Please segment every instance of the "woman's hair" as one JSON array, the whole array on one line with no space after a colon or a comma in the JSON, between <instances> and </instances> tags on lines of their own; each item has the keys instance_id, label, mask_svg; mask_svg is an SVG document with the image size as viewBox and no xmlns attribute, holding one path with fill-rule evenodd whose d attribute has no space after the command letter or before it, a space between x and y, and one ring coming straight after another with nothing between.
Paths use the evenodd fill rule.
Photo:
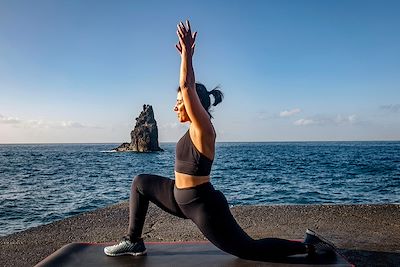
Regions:
<instances>
[{"instance_id":1,"label":"woman's hair","mask_svg":"<svg viewBox=\"0 0 400 267\"><path fill-rule=\"evenodd\" d=\"M215 87L212 91L208 91L204 85L200 83L196 83L195 85L196 87L196 91L202 105L212 119L212 116L209 111L211 104L210 95L213 95L214 99L214 103L212 105L215 106L221 102L222 102L223 97L223 93L219 90L220 86ZM182 88L178 87L178 92L180 92Z\"/></svg>"}]
</instances>

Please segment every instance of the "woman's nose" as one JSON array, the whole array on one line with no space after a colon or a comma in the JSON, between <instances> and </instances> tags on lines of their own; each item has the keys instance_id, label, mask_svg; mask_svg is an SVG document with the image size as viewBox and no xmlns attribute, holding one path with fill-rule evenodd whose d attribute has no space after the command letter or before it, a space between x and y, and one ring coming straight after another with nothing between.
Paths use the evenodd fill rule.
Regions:
<instances>
[{"instance_id":1,"label":"woman's nose","mask_svg":"<svg viewBox=\"0 0 400 267\"><path fill-rule=\"evenodd\" d=\"M179 110L178 109L176 105L175 105L173 109L175 112Z\"/></svg>"}]
</instances>

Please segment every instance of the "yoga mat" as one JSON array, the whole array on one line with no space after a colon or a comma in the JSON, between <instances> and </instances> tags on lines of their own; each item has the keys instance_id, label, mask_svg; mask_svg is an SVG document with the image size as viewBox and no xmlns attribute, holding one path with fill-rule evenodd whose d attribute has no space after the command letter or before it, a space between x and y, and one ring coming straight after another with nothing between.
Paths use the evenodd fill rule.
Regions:
<instances>
[{"instance_id":1,"label":"yoga mat","mask_svg":"<svg viewBox=\"0 0 400 267\"><path fill-rule=\"evenodd\" d=\"M99 267L104 266L147 266L158 266L172 266L176 267L191 266L199 266L203 267L212 266L224 266L228 267L243 266L311 266L315 265L322 266L354 266L338 253L334 259L316 258L312 260L305 257L307 255L298 255L289 257L283 262L276 263L255 261L241 259L220 250L209 242L146 242L147 254L149 255L136 257L128 255L113 257L106 256L103 251L104 247L115 244L116 243L71 243L64 246L37 264L36 267L67 266L95 266Z\"/></svg>"}]
</instances>

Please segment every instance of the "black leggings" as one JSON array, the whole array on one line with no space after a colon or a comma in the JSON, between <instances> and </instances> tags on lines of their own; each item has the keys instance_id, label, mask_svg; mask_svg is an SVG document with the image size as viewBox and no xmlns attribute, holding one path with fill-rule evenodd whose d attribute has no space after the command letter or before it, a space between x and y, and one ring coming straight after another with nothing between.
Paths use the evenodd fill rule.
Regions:
<instances>
[{"instance_id":1,"label":"black leggings","mask_svg":"<svg viewBox=\"0 0 400 267\"><path fill-rule=\"evenodd\" d=\"M226 198L219 190L215 190L211 183L202 184L193 188L185 189L178 189L175 185L175 181L161 176L145 174L142 174L135 177L132 183L130 201L130 213L128 234L132 241L141 237L146 214L148 209L149 201L154 202L158 207L171 214L183 218L192 220L208 240L212 242L215 246L226 252L241 258L253 260L266 260L277 259L296 254L302 254L306 253L306 248L304 244L300 242L274 238L267 238L255 240L245 233L235 220L230 211Z\"/></svg>"}]
</instances>

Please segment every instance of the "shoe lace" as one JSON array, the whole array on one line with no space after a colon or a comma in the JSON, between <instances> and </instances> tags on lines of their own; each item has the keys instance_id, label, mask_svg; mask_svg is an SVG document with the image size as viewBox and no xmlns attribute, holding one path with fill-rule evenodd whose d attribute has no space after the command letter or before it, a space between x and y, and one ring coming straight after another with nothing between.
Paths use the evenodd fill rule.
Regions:
<instances>
[{"instance_id":1,"label":"shoe lace","mask_svg":"<svg viewBox=\"0 0 400 267\"><path fill-rule=\"evenodd\" d=\"M131 240L129 236L123 236L121 240L122 241L130 241L131 243Z\"/></svg>"}]
</instances>

